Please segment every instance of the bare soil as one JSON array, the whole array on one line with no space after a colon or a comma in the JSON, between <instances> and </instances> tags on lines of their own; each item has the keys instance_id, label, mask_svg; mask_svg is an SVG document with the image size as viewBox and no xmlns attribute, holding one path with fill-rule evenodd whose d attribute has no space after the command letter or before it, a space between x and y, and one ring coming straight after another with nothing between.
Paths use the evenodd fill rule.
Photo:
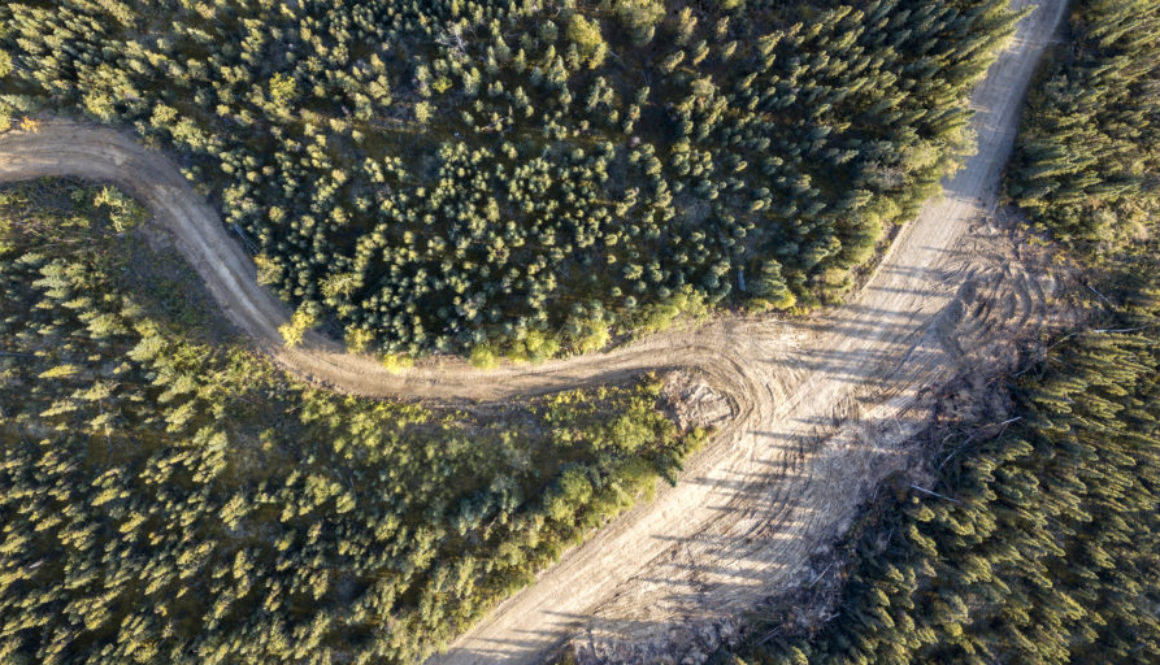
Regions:
<instances>
[{"instance_id":1,"label":"bare soil","mask_svg":"<svg viewBox=\"0 0 1160 665\"><path fill-rule=\"evenodd\" d=\"M431 662L441 665L536 663L570 637L589 660L615 662L700 661L712 644L729 638L731 618L781 589L793 588L809 575L809 562L847 530L861 501L883 476L906 467L905 441L924 428L931 415L930 391L967 370L984 373L1013 354L1012 342L1043 323L1052 283L1032 277L1017 256L1010 231L994 220L1000 172L1009 155L1027 85L1065 10L1065 0L1042 0L974 93L977 152L913 223L903 229L867 283L846 305L793 321L769 317L719 318L694 329L671 330L611 351L535 365L507 365L483 373L456 359L430 360L395 376L372 359L348 354L335 342L313 334L302 348L284 348L276 328L288 319L289 309L257 284L253 262L221 221L163 153L148 150L126 134L65 120L45 120L37 134L11 132L0 138L0 182L55 175L114 182L139 197L165 227L231 321L291 372L345 392L450 402L491 401L617 381L647 370L683 370L712 388L689 398L714 414L714 401L726 400L734 413L683 473L680 484L617 519L540 575L536 583L506 601ZM1016 10L1035 3L1012 0Z\"/></svg>"}]
</instances>

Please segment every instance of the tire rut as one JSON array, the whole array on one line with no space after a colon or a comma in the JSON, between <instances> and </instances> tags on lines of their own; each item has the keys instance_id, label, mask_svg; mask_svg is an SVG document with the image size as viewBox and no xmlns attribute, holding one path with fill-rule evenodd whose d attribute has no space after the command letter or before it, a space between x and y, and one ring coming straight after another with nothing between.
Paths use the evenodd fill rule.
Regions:
<instances>
[{"instance_id":1,"label":"tire rut","mask_svg":"<svg viewBox=\"0 0 1160 665\"><path fill-rule=\"evenodd\" d=\"M442 665L533 664L571 635L584 630L590 653L642 654L643 661L666 644L679 649L684 638L777 591L794 586L812 555L842 533L862 496L885 474L906 460L899 445L926 421L926 389L947 379L988 336L1009 337L1019 321L1034 324L1043 309L1025 274L1006 279L988 256L1010 256L1003 237L978 238L971 228L993 206L999 174L1010 150L1021 102L1041 52L1062 18L1066 0L1043 0L973 94L978 151L916 220L902 229L865 286L844 306L789 322L773 317L718 318L700 326L657 334L605 353L529 365L505 365L482 374L459 359L429 359L398 375L388 373L375 359L347 354L332 340L310 334L302 348L283 348L276 328L288 320L289 309L257 284L253 262L218 217L164 154L146 149L127 134L68 120L46 119L37 135L13 132L0 137L0 182L65 175L117 184L144 201L203 280L227 317L284 367L302 377L350 394L421 399L456 405L491 402L626 379L644 371L682 368L701 374L735 406L735 418L721 426L705 449L689 461L677 488L661 487L654 501L628 511L538 576L536 583L507 600L430 662ZM987 297L1015 308L999 316ZM963 292L964 281L984 296ZM1031 5L1030 0L1013 0L1016 9Z\"/></svg>"}]
</instances>

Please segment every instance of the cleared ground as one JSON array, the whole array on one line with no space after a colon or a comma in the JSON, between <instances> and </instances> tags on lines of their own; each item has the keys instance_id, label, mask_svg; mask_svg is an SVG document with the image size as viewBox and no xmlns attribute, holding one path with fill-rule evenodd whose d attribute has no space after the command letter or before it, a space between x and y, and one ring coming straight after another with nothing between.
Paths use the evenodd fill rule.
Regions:
<instances>
[{"instance_id":1,"label":"cleared ground","mask_svg":"<svg viewBox=\"0 0 1160 665\"><path fill-rule=\"evenodd\" d=\"M1000 173L1015 135L1021 102L1038 60L1066 10L1064 0L1042 0L974 94L978 152L898 238L872 278L849 304L796 322L764 318L718 320L699 328L659 334L615 351L532 366L508 366L482 373L459 361L430 362L395 376L371 359L346 354L334 343L313 335L302 348L283 348L276 328L288 319L288 309L257 284L253 264L211 208L194 192L164 154L147 150L121 133L62 120L45 121L37 134L11 133L0 138L0 181L59 174L115 182L140 197L169 231L230 318L290 370L343 391L371 396L417 397L440 401L493 400L615 380L647 369L687 369L703 375L735 404L735 415L684 473L680 484L614 522L539 577L537 583L510 599L433 661L440 664L533 663L576 632L588 653L615 662L647 658L654 645L712 643L719 621L773 593L808 580L807 561L847 527L859 501L881 476L904 463L897 445L921 427L929 411L923 393L965 368L983 369L1003 361L1016 334L1042 320L1045 285L1025 274L1010 240L991 223ZM1035 3L1014 0L1015 9Z\"/></svg>"}]
</instances>

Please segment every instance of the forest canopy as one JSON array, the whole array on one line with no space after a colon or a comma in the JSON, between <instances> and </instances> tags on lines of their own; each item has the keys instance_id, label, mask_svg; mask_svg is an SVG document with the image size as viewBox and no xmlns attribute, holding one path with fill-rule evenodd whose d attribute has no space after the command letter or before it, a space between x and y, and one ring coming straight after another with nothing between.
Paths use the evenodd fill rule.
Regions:
<instances>
[{"instance_id":1,"label":"forest canopy","mask_svg":"<svg viewBox=\"0 0 1160 665\"><path fill-rule=\"evenodd\" d=\"M1095 1L1081 1L1070 27L1070 46L1059 49L1041 84L1030 94L1011 167L1008 190L1014 200L1040 228L1050 231L1056 239L1086 254L1114 256L1130 249L1145 247L1154 234L1160 210L1160 28L1160 6L1147 0Z\"/></svg>"},{"instance_id":2,"label":"forest canopy","mask_svg":"<svg viewBox=\"0 0 1160 665\"><path fill-rule=\"evenodd\" d=\"M15 118L46 108L134 129L147 140L179 153L189 178L211 195L227 223L255 253L264 281L311 320L388 353L517 351L531 335L564 350L587 350L658 320L656 312L715 304L784 309L838 298L887 232L916 211L963 147L967 94L1014 23L1004 0L704 1L627 0L532 2L489 0L237 2L61 0L53 3L10 0L0 6L0 117Z\"/></svg>"},{"instance_id":3,"label":"forest canopy","mask_svg":"<svg viewBox=\"0 0 1160 665\"><path fill-rule=\"evenodd\" d=\"M266 360L214 330L210 300L171 250L155 252L141 235L142 207L115 189L56 181L0 188L0 663L19 665L134 663L409 663L421 660L602 523L649 492L660 477L672 478L704 432L679 432L661 410L660 383L646 379L630 385L571 391L486 411L468 411L341 396L294 382Z\"/></svg>"},{"instance_id":4,"label":"forest canopy","mask_svg":"<svg viewBox=\"0 0 1160 665\"><path fill-rule=\"evenodd\" d=\"M1044 361L1028 365L1017 377L997 377L1014 405L1004 422L970 422L934 432L932 490L885 492L842 545L849 558L845 586L828 623L795 630L798 607L762 608L768 620L755 621L748 645L716 654L713 665L918 663L1064 665L1098 663L1149 665L1160 661L1160 343L1160 198L1160 39L1160 6L1149 0L1079 0L1074 3L1067 43L1057 48L1030 97L1006 185L1035 228L1054 237L1083 273L1086 286L1077 297L1087 310L1088 325L1054 340Z\"/></svg>"}]
</instances>

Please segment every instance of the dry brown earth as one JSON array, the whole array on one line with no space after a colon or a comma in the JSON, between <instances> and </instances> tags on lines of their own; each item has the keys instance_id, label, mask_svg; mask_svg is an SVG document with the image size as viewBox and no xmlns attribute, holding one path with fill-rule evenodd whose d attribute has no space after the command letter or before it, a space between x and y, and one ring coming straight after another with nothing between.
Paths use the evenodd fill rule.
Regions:
<instances>
[{"instance_id":1,"label":"dry brown earth","mask_svg":"<svg viewBox=\"0 0 1160 665\"><path fill-rule=\"evenodd\" d=\"M0 138L0 182L61 174L117 183L141 198L170 232L230 319L291 371L349 393L455 401L487 401L617 380L647 370L685 369L700 375L733 402L735 415L692 462L678 485L622 516L540 575L536 583L508 600L431 662L444 665L536 663L571 635L590 657L608 662L648 661L666 645L685 645L685 658L697 661L695 649L717 642L722 621L775 592L809 580L808 560L846 529L859 502L883 475L906 464L901 443L926 423L930 405L924 394L964 368L984 369L1002 361L1016 335L1042 320L1047 282L1027 276L1007 236L992 220L1000 174L1012 146L1024 93L1043 51L1063 16L1066 0L1042 0L973 95L978 151L913 223L904 228L865 287L847 305L800 320L732 318L652 336L608 353L479 372L456 360L430 361L399 375L391 375L372 359L345 354L335 343L312 335L303 348L283 348L276 328L287 320L287 308L256 283L254 265L213 210L193 191L169 159L121 133L64 120L46 120L37 134L10 133ZM1015 9L1034 4L1028 0L1012 0Z\"/></svg>"}]
</instances>

